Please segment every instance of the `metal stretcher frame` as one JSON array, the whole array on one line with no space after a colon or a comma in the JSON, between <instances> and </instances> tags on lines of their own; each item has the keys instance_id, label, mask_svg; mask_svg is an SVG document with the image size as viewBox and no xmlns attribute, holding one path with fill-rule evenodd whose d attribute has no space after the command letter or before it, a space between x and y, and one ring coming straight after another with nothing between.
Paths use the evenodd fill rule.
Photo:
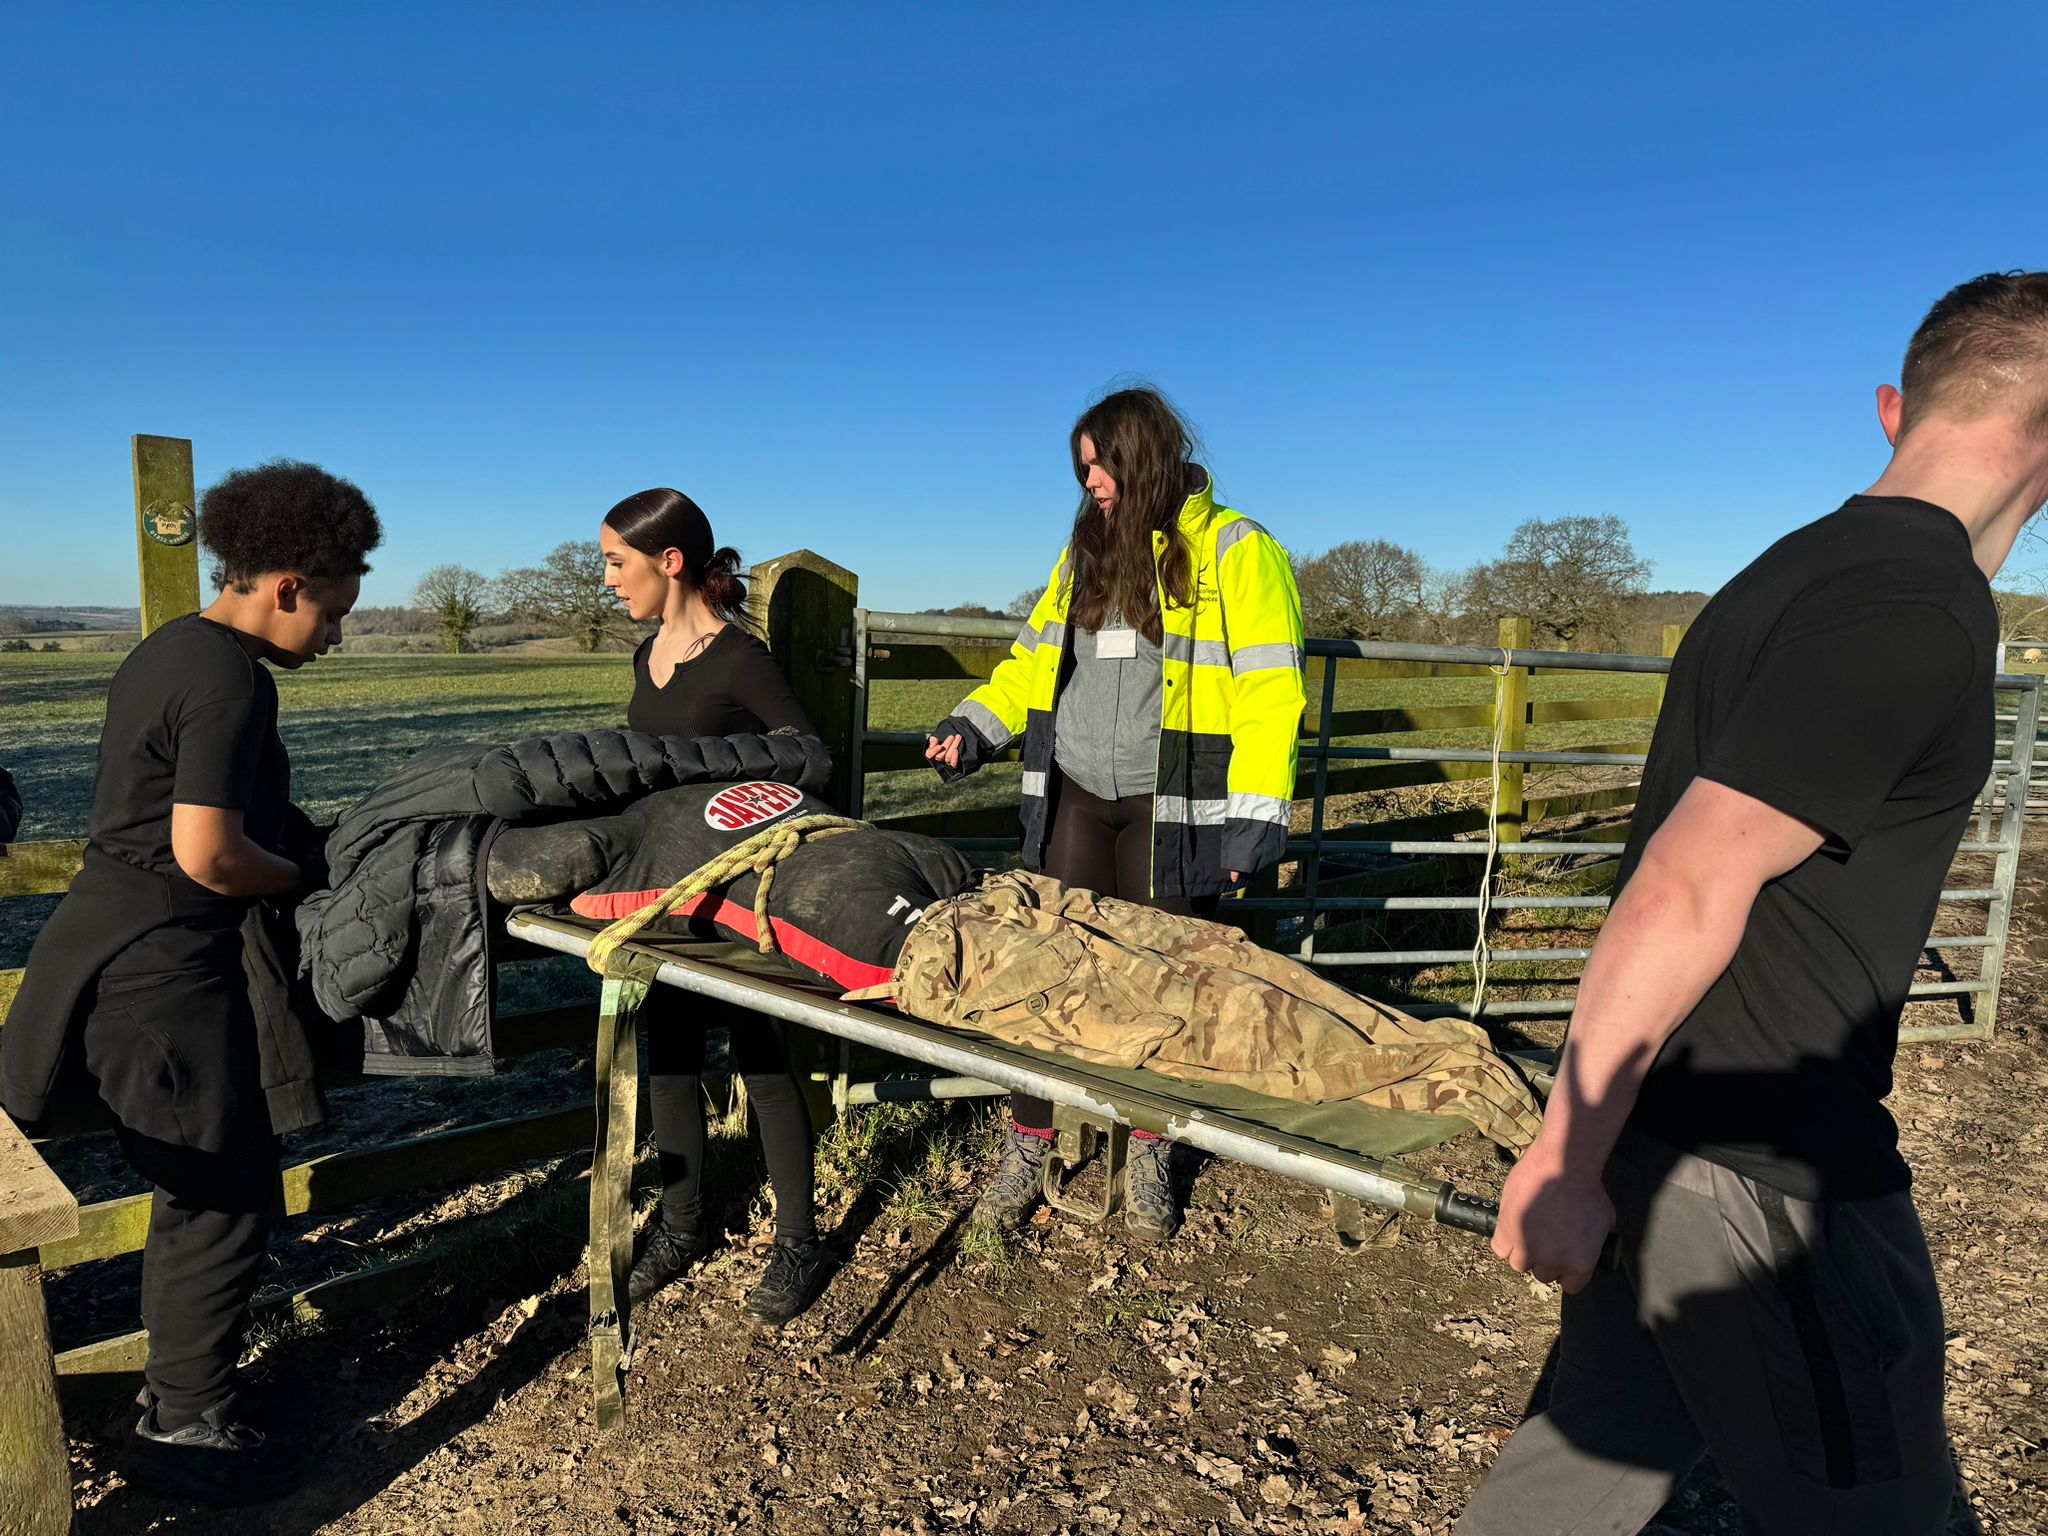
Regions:
<instances>
[{"instance_id":1,"label":"metal stretcher frame","mask_svg":"<svg viewBox=\"0 0 2048 1536\"><path fill-rule=\"evenodd\" d=\"M1491 1233L1497 1207L1442 1180L1422 1177L1395 1162L1333 1148L1222 1112L1186 1104L1169 1093L1108 1082L1080 1063L1052 1062L994 1041L973 1038L887 1010L829 999L799 988L630 942L620 947L606 980L596 1059L597 1156L592 1169L590 1266L594 1389L601 1428L623 1423L623 1381L633 1350L625 1278L631 1251L630 1179L637 1109L637 1011L647 985L664 984L734 1004L847 1041L870 1045L973 1082L980 1091L1025 1091L1078 1111L1093 1123L1147 1131L1329 1191L1333 1196L1483 1234ZM531 912L512 914L505 927L512 938L540 948L586 958L596 933L574 922Z\"/></svg>"}]
</instances>

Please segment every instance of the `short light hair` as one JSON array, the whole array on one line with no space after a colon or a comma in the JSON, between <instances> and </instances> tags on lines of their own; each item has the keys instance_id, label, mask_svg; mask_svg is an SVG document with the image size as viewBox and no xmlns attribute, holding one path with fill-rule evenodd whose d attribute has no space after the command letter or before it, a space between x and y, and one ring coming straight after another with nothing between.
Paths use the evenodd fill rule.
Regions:
<instances>
[{"instance_id":1,"label":"short light hair","mask_svg":"<svg viewBox=\"0 0 2048 1536\"><path fill-rule=\"evenodd\" d=\"M2048 436L2048 271L1989 273L1956 286L1935 303L1910 340L1899 385L1903 400L1901 439L1923 418L1935 413L1962 421L1997 414L2017 414L2027 431Z\"/></svg>"}]
</instances>

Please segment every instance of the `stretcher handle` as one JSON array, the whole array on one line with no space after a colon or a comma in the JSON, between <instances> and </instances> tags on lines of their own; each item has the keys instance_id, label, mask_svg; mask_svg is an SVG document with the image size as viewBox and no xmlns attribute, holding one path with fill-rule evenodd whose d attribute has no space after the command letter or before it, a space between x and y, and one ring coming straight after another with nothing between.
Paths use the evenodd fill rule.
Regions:
<instances>
[{"instance_id":1,"label":"stretcher handle","mask_svg":"<svg viewBox=\"0 0 2048 1536\"><path fill-rule=\"evenodd\" d=\"M1497 1202L1459 1190L1448 1182L1440 1187L1433 1215L1438 1223L1488 1238L1494 1234L1501 1212ZM1599 1258L1600 1267L1611 1270L1617 1267L1617 1236L1611 1232L1604 1241Z\"/></svg>"}]
</instances>

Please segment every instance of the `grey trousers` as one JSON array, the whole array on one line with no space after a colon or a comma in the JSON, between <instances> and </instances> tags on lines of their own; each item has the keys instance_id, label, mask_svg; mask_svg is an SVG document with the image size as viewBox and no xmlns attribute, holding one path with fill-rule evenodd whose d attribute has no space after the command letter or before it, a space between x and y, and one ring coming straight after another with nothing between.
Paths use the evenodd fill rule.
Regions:
<instances>
[{"instance_id":1,"label":"grey trousers","mask_svg":"<svg viewBox=\"0 0 2048 1536\"><path fill-rule=\"evenodd\" d=\"M1946 1528L1953 1474L1943 1418L1943 1321L1936 1280L1919 1222L1907 1193L1862 1201L1802 1202L1718 1166L1631 1134L1612 1158L1605 1180L1617 1213L1621 1263L1564 1300L1553 1389L1547 1409L1518 1427L1457 1525L1458 1536L1633 1536L1655 1515L1703 1452L1712 1455L1754 1533L1938 1536Z\"/></svg>"}]
</instances>

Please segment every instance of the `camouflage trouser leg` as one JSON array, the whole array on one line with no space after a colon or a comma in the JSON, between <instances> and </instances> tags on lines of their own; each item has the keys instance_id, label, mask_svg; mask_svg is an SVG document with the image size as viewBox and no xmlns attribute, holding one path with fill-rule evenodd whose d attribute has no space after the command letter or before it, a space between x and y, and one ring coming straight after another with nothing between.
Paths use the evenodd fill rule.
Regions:
<instances>
[{"instance_id":1,"label":"camouflage trouser leg","mask_svg":"<svg viewBox=\"0 0 2048 1536\"><path fill-rule=\"evenodd\" d=\"M1482 1031L1460 1020L1420 1021L1356 997L1294 962L1253 945L1238 930L1068 888L1041 876L1019 873L989 877L979 891L933 909L907 943L897 969L898 1002L917 1017L978 1030L1012 1042L1114 1067L1145 1067L1182 1080L1225 1084L1300 1102L1354 1101L1383 1108L1455 1115L1510 1149L1526 1145L1540 1125L1537 1107L1519 1078L1491 1050Z\"/></svg>"}]
</instances>

